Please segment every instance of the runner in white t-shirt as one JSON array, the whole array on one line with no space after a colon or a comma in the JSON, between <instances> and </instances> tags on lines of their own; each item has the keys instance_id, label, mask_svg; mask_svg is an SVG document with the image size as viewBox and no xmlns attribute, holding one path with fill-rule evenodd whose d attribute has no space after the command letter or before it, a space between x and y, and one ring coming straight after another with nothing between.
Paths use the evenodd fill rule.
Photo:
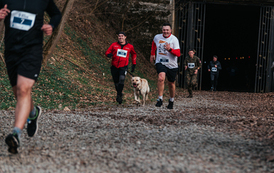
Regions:
<instances>
[{"instance_id":1,"label":"runner in white t-shirt","mask_svg":"<svg viewBox=\"0 0 274 173\"><path fill-rule=\"evenodd\" d=\"M173 105L175 94L175 81L178 69L178 65L177 60L179 56L180 58L180 48L178 39L173 35L171 34L172 28L171 30L171 26L169 23L165 23L162 27L162 34L157 34L154 38L152 44L150 60L152 64L155 59L155 63L158 75L158 81L157 85L158 89L158 97L156 105L157 107L161 107L163 103L164 82L166 77L167 77L168 81L169 91L170 96L169 103L167 107L169 109L173 109ZM156 58L155 56L155 52L157 52Z\"/></svg>"}]
</instances>

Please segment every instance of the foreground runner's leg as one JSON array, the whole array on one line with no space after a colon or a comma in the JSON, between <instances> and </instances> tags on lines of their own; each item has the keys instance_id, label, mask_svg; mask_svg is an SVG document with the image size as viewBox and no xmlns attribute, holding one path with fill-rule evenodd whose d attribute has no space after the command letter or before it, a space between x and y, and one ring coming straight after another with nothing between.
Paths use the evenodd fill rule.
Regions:
<instances>
[{"instance_id":1,"label":"foreground runner's leg","mask_svg":"<svg viewBox=\"0 0 274 173\"><path fill-rule=\"evenodd\" d=\"M6 137L5 141L8 146L9 146L8 151L13 154L19 153L18 152L17 148L20 146L20 138L22 131L20 128L15 127L12 134L10 134Z\"/></svg>"},{"instance_id":2,"label":"foreground runner's leg","mask_svg":"<svg viewBox=\"0 0 274 173\"><path fill-rule=\"evenodd\" d=\"M30 112L30 108L32 104L31 94L32 88L35 82L35 80L24 77L25 76L18 75L17 80L17 85L13 87L13 89L15 96L17 100L15 112L15 118L14 129L12 133L7 136L5 141L6 143L9 147L8 151L14 154L18 153L17 149L20 145L20 136L21 132L25 125L25 123L28 117Z\"/></svg>"}]
</instances>

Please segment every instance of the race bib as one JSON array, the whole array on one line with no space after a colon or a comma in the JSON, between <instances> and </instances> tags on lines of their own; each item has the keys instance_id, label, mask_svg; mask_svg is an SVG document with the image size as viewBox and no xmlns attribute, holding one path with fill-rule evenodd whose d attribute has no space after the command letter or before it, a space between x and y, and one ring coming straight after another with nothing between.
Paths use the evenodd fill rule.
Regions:
<instances>
[{"instance_id":1,"label":"race bib","mask_svg":"<svg viewBox=\"0 0 274 173\"><path fill-rule=\"evenodd\" d=\"M125 58L127 57L127 52L129 51L125 50L119 49L117 51L117 56Z\"/></svg>"},{"instance_id":2,"label":"race bib","mask_svg":"<svg viewBox=\"0 0 274 173\"><path fill-rule=\"evenodd\" d=\"M169 59L165 57L160 57L159 60L161 63L169 63Z\"/></svg>"},{"instance_id":3,"label":"race bib","mask_svg":"<svg viewBox=\"0 0 274 173\"><path fill-rule=\"evenodd\" d=\"M16 29L20 30L27 31L33 27L35 21L36 15L31 13L21 11L13 10L11 13L10 23L10 27Z\"/></svg>"},{"instance_id":4,"label":"race bib","mask_svg":"<svg viewBox=\"0 0 274 173\"><path fill-rule=\"evenodd\" d=\"M193 69L195 67L195 63L188 63L188 68Z\"/></svg>"},{"instance_id":5,"label":"race bib","mask_svg":"<svg viewBox=\"0 0 274 173\"><path fill-rule=\"evenodd\" d=\"M212 67L211 71L213 72L217 72L217 68L216 67Z\"/></svg>"}]
</instances>

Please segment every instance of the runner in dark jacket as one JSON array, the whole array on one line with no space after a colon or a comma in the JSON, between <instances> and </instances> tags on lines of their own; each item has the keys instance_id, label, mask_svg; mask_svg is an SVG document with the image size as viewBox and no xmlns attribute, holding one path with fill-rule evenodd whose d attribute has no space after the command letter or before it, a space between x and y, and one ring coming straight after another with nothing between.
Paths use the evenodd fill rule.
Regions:
<instances>
[{"instance_id":1,"label":"runner in dark jacket","mask_svg":"<svg viewBox=\"0 0 274 173\"><path fill-rule=\"evenodd\" d=\"M15 112L15 120L13 132L6 137L5 142L9 147L8 151L14 154L18 152L17 149L20 145L20 137L26 121L28 122L27 127L27 132L29 137L33 137L37 133L38 127L38 120L41 115L42 109L38 106L34 106L31 95L32 88L39 75L42 61L43 32L47 35L51 35L54 28L56 28L58 25L62 16L59 10L56 6L53 0L0 0L0 20L4 19L5 25L5 61L9 78L15 97L17 100ZM49 24L44 24L44 12L47 12L51 18Z\"/></svg>"},{"instance_id":2,"label":"runner in dark jacket","mask_svg":"<svg viewBox=\"0 0 274 173\"><path fill-rule=\"evenodd\" d=\"M208 64L208 71L210 72L211 86L211 91L216 91L217 83L219 76L219 71L222 69L221 64L218 60L217 62L217 58L218 58L215 54L213 57L213 60L209 62L211 63Z\"/></svg>"}]
</instances>

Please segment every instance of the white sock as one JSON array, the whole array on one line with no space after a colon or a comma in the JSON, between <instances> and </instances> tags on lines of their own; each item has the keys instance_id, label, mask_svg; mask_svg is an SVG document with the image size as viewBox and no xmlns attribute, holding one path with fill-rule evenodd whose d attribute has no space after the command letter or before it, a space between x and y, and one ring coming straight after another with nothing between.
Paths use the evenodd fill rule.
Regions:
<instances>
[{"instance_id":1,"label":"white sock","mask_svg":"<svg viewBox=\"0 0 274 173\"><path fill-rule=\"evenodd\" d=\"M173 102L174 102L174 98L170 98L170 101Z\"/></svg>"},{"instance_id":2,"label":"white sock","mask_svg":"<svg viewBox=\"0 0 274 173\"><path fill-rule=\"evenodd\" d=\"M20 128L16 127L14 127L13 132L14 133L16 133L17 134L19 139L20 139L22 131Z\"/></svg>"},{"instance_id":3,"label":"white sock","mask_svg":"<svg viewBox=\"0 0 274 173\"><path fill-rule=\"evenodd\" d=\"M158 96L158 100L159 99L163 100L163 96Z\"/></svg>"}]
</instances>

